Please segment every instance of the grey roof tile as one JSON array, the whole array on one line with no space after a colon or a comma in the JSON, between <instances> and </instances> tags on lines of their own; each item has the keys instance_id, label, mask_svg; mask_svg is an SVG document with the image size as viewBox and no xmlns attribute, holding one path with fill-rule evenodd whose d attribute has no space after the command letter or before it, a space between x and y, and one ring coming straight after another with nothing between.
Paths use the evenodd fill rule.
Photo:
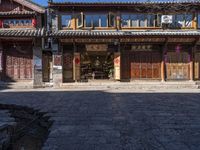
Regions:
<instances>
[{"instance_id":1,"label":"grey roof tile","mask_svg":"<svg viewBox=\"0 0 200 150\"><path fill-rule=\"evenodd\" d=\"M143 36L148 35L155 36L159 35L163 36L168 35L178 35L195 36L200 36L200 30L182 30L184 31L178 30L156 30L147 31L143 30L139 31L140 30L136 31L76 31L60 30L61 31L54 32L50 34L49 35L49 36L64 37L77 37L82 36L80 37L88 36L92 37L99 36L103 37L110 36Z\"/></svg>"},{"instance_id":2,"label":"grey roof tile","mask_svg":"<svg viewBox=\"0 0 200 150\"><path fill-rule=\"evenodd\" d=\"M56 4L128 4L145 3L200 3L200 1L198 0L53 0L53 3Z\"/></svg>"},{"instance_id":3,"label":"grey roof tile","mask_svg":"<svg viewBox=\"0 0 200 150\"><path fill-rule=\"evenodd\" d=\"M40 37L44 36L44 29L0 29L0 36L3 37Z\"/></svg>"},{"instance_id":4,"label":"grey roof tile","mask_svg":"<svg viewBox=\"0 0 200 150\"><path fill-rule=\"evenodd\" d=\"M7 12L0 12L0 16L5 16L18 15L34 15L35 13L35 11L11 11Z\"/></svg>"}]
</instances>

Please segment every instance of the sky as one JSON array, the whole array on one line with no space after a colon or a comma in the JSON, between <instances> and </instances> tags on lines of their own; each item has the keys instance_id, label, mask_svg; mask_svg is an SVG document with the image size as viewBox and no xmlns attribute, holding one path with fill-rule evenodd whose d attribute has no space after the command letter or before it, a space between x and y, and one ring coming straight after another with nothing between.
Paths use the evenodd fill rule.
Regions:
<instances>
[{"instance_id":1,"label":"sky","mask_svg":"<svg viewBox=\"0 0 200 150\"><path fill-rule=\"evenodd\" d=\"M46 6L47 5L47 1L49 0L32 0L35 2L41 5Z\"/></svg>"}]
</instances>

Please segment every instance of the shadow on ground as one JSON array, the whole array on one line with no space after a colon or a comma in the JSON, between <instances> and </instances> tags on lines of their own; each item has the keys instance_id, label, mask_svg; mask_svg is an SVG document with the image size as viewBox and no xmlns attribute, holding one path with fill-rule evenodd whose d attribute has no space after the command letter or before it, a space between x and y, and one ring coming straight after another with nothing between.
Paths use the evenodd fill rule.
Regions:
<instances>
[{"instance_id":1,"label":"shadow on ground","mask_svg":"<svg viewBox=\"0 0 200 150\"><path fill-rule=\"evenodd\" d=\"M0 92L0 103L5 104L12 104L30 107L44 112L48 112L48 114L54 122L50 130L51 131L42 149L61 150L65 149L76 150L88 150L92 149L99 150L153 150L200 150L200 106L199 93L128 93L109 91L32 91L27 92Z\"/></svg>"}]
</instances>

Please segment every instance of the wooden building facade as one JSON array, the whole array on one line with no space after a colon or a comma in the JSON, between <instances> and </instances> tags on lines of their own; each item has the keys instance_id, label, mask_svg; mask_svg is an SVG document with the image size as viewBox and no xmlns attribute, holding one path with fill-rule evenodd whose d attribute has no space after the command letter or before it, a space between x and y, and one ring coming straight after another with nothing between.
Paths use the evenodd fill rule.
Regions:
<instances>
[{"instance_id":1,"label":"wooden building facade","mask_svg":"<svg viewBox=\"0 0 200 150\"><path fill-rule=\"evenodd\" d=\"M24 0L0 0L0 79L4 81L32 81L34 86L41 86L50 84L59 85L70 82L85 82L97 80L125 81L140 80L158 80L163 81L176 80L199 80L200 78L200 16L200 2L197 0L178 1L170 0L165 2L159 1L136 2L138 1L124 2L113 1L105 2L101 1L93 2L62 2L50 1L46 10L42 7L32 2Z\"/></svg>"},{"instance_id":2,"label":"wooden building facade","mask_svg":"<svg viewBox=\"0 0 200 150\"><path fill-rule=\"evenodd\" d=\"M200 47L198 47L200 34L199 30L200 24L200 5L199 1L169 1L167 2L158 1L144 2L138 2L134 1L130 2L59 2L53 1L48 3L51 16L51 32L50 37L58 42L58 49L53 52L53 69L59 72L59 82L87 81L95 79L104 79L125 81L138 80L159 80L163 81L172 80L200 80L199 55ZM163 22L163 17L171 17L170 22ZM56 72L53 77L57 78Z\"/></svg>"},{"instance_id":3,"label":"wooden building facade","mask_svg":"<svg viewBox=\"0 0 200 150\"><path fill-rule=\"evenodd\" d=\"M30 1L22 0L1 0L0 3L0 80L5 81L11 82L10 81L16 82L21 81L29 81L33 83L33 84L37 83L38 78L37 77L37 73L38 67L42 67L42 64L40 64L40 52L42 48L41 39L43 35L43 29L42 29L45 25L44 19L45 13L45 9L38 5ZM42 74L41 68L40 70L41 74Z\"/></svg>"}]
</instances>

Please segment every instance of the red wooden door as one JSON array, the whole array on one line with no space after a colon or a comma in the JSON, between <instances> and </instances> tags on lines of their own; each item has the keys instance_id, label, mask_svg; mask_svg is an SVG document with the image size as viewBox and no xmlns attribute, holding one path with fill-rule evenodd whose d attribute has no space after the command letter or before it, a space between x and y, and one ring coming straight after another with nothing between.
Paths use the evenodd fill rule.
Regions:
<instances>
[{"instance_id":1,"label":"red wooden door","mask_svg":"<svg viewBox=\"0 0 200 150\"><path fill-rule=\"evenodd\" d=\"M160 52L144 51L145 52L138 51L136 52L131 52L130 55L132 56L130 61L131 65L131 79L160 79L161 73L160 75L161 60L161 56Z\"/></svg>"},{"instance_id":2,"label":"red wooden door","mask_svg":"<svg viewBox=\"0 0 200 150\"><path fill-rule=\"evenodd\" d=\"M5 55L6 60L5 73L5 79L8 80L27 80L32 79L32 47L30 46L22 45L18 45L14 48L12 45L8 45L6 48L5 52L6 56Z\"/></svg>"},{"instance_id":3,"label":"red wooden door","mask_svg":"<svg viewBox=\"0 0 200 150\"><path fill-rule=\"evenodd\" d=\"M138 55L138 56L133 53L131 55L131 60L134 60L134 62L131 61L131 77L138 78L140 78L140 55Z\"/></svg>"}]
</instances>

